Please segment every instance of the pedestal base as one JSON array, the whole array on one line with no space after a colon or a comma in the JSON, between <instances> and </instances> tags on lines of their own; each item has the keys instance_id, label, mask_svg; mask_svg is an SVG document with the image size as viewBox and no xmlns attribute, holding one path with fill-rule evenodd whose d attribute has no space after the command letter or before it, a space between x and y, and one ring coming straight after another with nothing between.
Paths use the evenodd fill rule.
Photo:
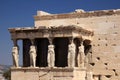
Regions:
<instances>
[{"instance_id":1,"label":"pedestal base","mask_svg":"<svg viewBox=\"0 0 120 80\"><path fill-rule=\"evenodd\" d=\"M51 68L45 67L47 68L43 67L45 68L38 68L27 67L23 68L11 68L11 80L85 80L86 74L86 69L72 68L66 68L68 67L64 68L59 67L55 68Z\"/></svg>"}]
</instances>

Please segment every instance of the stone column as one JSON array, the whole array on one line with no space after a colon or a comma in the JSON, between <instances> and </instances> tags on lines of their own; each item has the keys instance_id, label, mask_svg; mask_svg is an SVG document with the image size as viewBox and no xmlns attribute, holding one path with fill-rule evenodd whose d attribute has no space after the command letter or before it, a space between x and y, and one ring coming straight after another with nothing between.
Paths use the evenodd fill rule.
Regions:
<instances>
[{"instance_id":1,"label":"stone column","mask_svg":"<svg viewBox=\"0 0 120 80\"><path fill-rule=\"evenodd\" d=\"M54 67L55 65L55 54L54 49L54 45L48 45L48 58L47 56L48 63L48 67Z\"/></svg>"},{"instance_id":2,"label":"stone column","mask_svg":"<svg viewBox=\"0 0 120 80\"><path fill-rule=\"evenodd\" d=\"M92 63L92 49L91 44L86 45L87 49L86 47L85 54L86 54L85 57L85 66L89 68L90 69L89 63Z\"/></svg>"},{"instance_id":3,"label":"stone column","mask_svg":"<svg viewBox=\"0 0 120 80\"><path fill-rule=\"evenodd\" d=\"M55 65L55 58L54 45L52 43L52 39L49 39L50 46L49 44L48 47L48 55L47 59L48 63L48 67L54 67Z\"/></svg>"},{"instance_id":4,"label":"stone column","mask_svg":"<svg viewBox=\"0 0 120 80\"><path fill-rule=\"evenodd\" d=\"M36 52L36 48L34 44L33 40L31 41L32 45L30 47L30 52L29 50L30 58L30 66L32 67L36 67L36 56L37 56Z\"/></svg>"},{"instance_id":5,"label":"stone column","mask_svg":"<svg viewBox=\"0 0 120 80\"><path fill-rule=\"evenodd\" d=\"M19 49L17 45L17 40L15 40L17 39L13 40L14 45L12 49L12 53L13 61L13 66L15 67L19 67Z\"/></svg>"},{"instance_id":6,"label":"stone column","mask_svg":"<svg viewBox=\"0 0 120 80\"><path fill-rule=\"evenodd\" d=\"M83 42L81 42L81 46L79 46L79 50L77 58L78 60L78 67L84 68L85 66L85 58L84 47Z\"/></svg>"},{"instance_id":7,"label":"stone column","mask_svg":"<svg viewBox=\"0 0 120 80\"><path fill-rule=\"evenodd\" d=\"M73 41L73 39L70 44L68 46L68 67L75 67L75 53L76 47Z\"/></svg>"}]
</instances>

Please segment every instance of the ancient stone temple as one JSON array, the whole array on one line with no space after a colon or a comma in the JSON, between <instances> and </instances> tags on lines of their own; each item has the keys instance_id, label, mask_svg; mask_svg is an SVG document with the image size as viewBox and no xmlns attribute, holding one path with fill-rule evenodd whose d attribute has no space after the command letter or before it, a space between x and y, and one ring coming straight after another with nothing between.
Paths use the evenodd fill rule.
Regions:
<instances>
[{"instance_id":1,"label":"ancient stone temple","mask_svg":"<svg viewBox=\"0 0 120 80\"><path fill-rule=\"evenodd\" d=\"M111 10L93 11L85 12L84 10L78 9L73 12L69 13L61 14L52 14L45 12L42 11L38 11L36 16L34 16L35 22L35 23L34 27L14 28L9 28L9 31L11 35L11 38L13 42L12 54L13 58L13 67L11 67L11 80L119 80L120 78L120 43L120 36L119 38L120 32L119 33L120 27L120 10ZM23 64L21 67L19 64L19 54L23 54ZM24 46L20 47L19 46L17 42L18 42L18 40L22 40ZM23 53L19 53L19 48L24 48L23 49Z\"/></svg>"}]
</instances>

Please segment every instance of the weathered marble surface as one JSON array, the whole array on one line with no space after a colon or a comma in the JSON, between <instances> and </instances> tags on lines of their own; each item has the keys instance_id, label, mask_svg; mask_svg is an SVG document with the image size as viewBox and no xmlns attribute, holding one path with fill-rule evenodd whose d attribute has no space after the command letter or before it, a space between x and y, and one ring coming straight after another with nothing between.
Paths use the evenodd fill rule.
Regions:
<instances>
[{"instance_id":1,"label":"weathered marble surface","mask_svg":"<svg viewBox=\"0 0 120 80\"><path fill-rule=\"evenodd\" d=\"M68 67L75 67L75 55L76 51L75 53L76 47L75 45L72 41L72 43L68 45Z\"/></svg>"},{"instance_id":2,"label":"weathered marble surface","mask_svg":"<svg viewBox=\"0 0 120 80\"><path fill-rule=\"evenodd\" d=\"M12 49L13 62L13 66L15 67L19 67L19 50L17 46L14 46Z\"/></svg>"},{"instance_id":3,"label":"weathered marble surface","mask_svg":"<svg viewBox=\"0 0 120 80\"><path fill-rule=\"evenodd\" d=\"M30 55L30 66L32 67L36 67L36 58L37 54L36 53L36 49L34 45L32 45L31 44L29 53Z\"/></svg>"},{"instance_id":4,"label":"weathered marble surface","mask_svg":"<svg viewBox=\"0 0 120 80\"><path fill-rule=\"evenodd\" d=\"M82 43L80 47L79 45L79 50L77 60L78 58L78 67L84 68L85 66L85 58L84 47Z\"/></svg>"},{"instance_id":5,"label":"weathered marble surface","mask_svg":"<svg viewBox=\"0 0 120 80\"><path fill-rule=\"evenodd\" d=\"M47 59L48 63L48 67L54 67L55 65L55 54L54 49L54 45L48 45L48 55Z\"/></svg>"}]
</instances>

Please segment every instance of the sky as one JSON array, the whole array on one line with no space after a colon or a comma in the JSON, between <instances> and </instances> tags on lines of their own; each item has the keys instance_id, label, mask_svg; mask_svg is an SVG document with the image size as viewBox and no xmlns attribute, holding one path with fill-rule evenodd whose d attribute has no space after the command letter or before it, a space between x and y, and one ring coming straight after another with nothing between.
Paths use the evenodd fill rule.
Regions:
<instances>
[{"instance_id":1,"label":"sky","mask_svg":"<svg viewBox=\"0 0 120 80\"><path fill-rule=\"evenodd\" d=\"M36 15L37 11L40 10L55 14L59 13L67 13L72 12L76 9L82 9L86 11L102 10L113 9L120 9L120 0L0 0L0 64L8 65L12 65L12 57L11 53L13 45L13 43L11 39L10 34L8 30L8 28L23 27L33 27L34 25L34 21L33 16ZM22 64L22 41L18 41L18 45L20 46L20 64Z\"/></svg>"}]
</instances>

